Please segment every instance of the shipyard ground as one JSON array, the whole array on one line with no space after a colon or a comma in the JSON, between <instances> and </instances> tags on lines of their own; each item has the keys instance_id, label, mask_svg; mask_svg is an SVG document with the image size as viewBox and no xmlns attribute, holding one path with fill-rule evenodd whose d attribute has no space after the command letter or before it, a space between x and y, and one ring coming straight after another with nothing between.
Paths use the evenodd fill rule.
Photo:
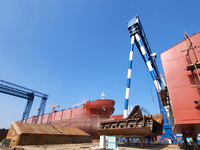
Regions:
<instances>
[{"instance_id":1,"label":"shipyard ground","mask_svg":"<svg viewBox=\"0 0 200 150\"><path fill-rule=\"evenodd\" d=\"M4 149L10 150L14 150L12 149L19 150L97 150L99 145L99 141L94 141L90 143L71 144L67 144L51 145L39 145L21 146L13 146L9 148L4 148L0 147L0 150L6 150ZM140 148L140 146L139 144L131 143L129 147L127 144L128 143L122 143L118 145L118 149L121 150L136 150L140 149L145 150L151 150L149 149L156 150L184 150L181 148L176 144L170 144L172 145L164 144L149 144L151 145L146 144L145 143L144 148Z\"/></svg>"}]
</instances>

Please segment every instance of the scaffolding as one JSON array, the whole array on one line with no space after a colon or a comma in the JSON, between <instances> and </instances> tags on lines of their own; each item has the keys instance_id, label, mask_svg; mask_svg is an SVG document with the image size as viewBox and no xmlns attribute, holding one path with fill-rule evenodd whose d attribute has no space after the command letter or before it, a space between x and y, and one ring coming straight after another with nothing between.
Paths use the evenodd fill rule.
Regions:
<instances>
[{"instance_id":1,"label":"scaffolding","mask_svg":"<svg viewBox=\"0 0 200 150\"><path fill-rule=\"evenodd\" d=\"M200 69L200 62L199 62L195 52L196 51L200 52L199 48L200 46L197 46L188 35L186 32L183 32L185 41L186 41L188 47L189 48L180 52L185 52L185 51L187 52L186 57L188 58L188 62L187 69L188 71L192 71L192 72L194 76L194 72L195 70L198 80L197 82L196 80L196 84L195 86L191 86L191 88L197 87L198 89L200 86L200 75L198 69L199 67ZM198 105L195 106L198 108L200 108L200 101L198 100L193 102Z\"/></svg>"},{"instance_id":2,"label":"scaffolding","mask_svg":"<svg viewBox=\"0 0 200 150\"><path fill-rule=\"evenodd\" d=\"M199 50L197 51L200 52L199 48L200 46L196 46L194 42L192 40L188 35L186 32L183 32L186 43L187 43L188 49L182 51L180 52L185 52L185 51L187 52L186 57L187 55L189 59L188 61L189 65L188 63L187 70L195 71L193 70L195 70L199 80L199 84L200 82L200 77L199 73L198 68L200 68L200 61L199 63L198 59L195 54L195 50ZM195 85L197 86L191 86L193 87L200 86L200 85Z\"/></svg>"}]
</instances>

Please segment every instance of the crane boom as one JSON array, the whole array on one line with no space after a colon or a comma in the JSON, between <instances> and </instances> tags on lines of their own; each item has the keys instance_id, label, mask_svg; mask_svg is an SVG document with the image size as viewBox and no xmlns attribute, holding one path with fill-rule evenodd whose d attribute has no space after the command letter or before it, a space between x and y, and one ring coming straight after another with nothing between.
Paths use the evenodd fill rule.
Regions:
<instances>
[{"instance_id":1,"label":"crane boom","mask_svg":"<svg viewBox=\"0 0 200 150\"><path fill-rule=\"evenodd\" d=\"M156 64L155 57L156 57L154 52L153 54L149 45L145 34L138 16L136 16L136 17L129 21L128 24L128 28L131 38L133 38L134 37L136 45L140 52L142 57L146 64L154 81L154 83L158 92L161 90L161 85L160 74L158 68Z\"/></svg>"},{"instance_id":2,"label":"crane boom","mask_svg":"<svg viewBox=\"0 0 200 150\"><path fill-rule=\"evenodd\" d=\"M127 112L129 97L130 86L131 78L132 65L133 55L133 51L134 43L135 43L150 73L157 91L157 93L159 93L162 89L162 80L161 80L159 71L155 60L156 56L155 53L152 53L151 49L148 43L145 33L143 29L140 21L138 15L128 22L128 29L130 34L131 40L131 48L129 58L129 65L127 79L127 84L125 98L124 114L124 118L126 118L128 115L128 110ZM165 109L162 104L158 95L158 104L159 102L160 111L163 115L164 124L169 124L169 119L167 118Z\"/></svg>"},{"instance_id":3,"label":"crane boom","mask_svg":"<svg viewBox=\"0 0 200 150\"><path fill-rule=\"evenodd\" d=\"M34 109L38 109L39 111L39 109L52 108L52 111L50 112L54 112L54 110L57 106L59 108L60 105L56 105L54 101L54 105L52 106L43 107L41 108L42 107L36 108Z\"/></svg>"}]
</instances>

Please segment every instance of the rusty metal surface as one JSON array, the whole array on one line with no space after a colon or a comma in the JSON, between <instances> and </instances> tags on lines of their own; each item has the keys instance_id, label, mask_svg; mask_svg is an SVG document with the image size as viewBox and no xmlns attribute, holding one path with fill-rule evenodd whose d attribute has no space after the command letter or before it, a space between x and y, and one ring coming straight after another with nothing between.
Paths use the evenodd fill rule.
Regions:
<instances>
[{"instance_id":1,"label":"rusty metal surface","mask_svg":"<svg viewBox=\"0 0 200 150\"><path fill-rule=\"evenodd\" d=\"M135 106L134 108L127 118L128 119L137 118L141 118L143 116L139 106Z\"/></svg>"},{"instance_id":2,"label":"rusty metal surface","mask_svg":"<svg viewBox=\"0 0 200 150\"><path fill-rule=\"evenodd\" d=\"M142 137L144 135L153 135L152 131L151 131L150 127L137 127L135 128L123 128L107 129L100 129L98 130L101 135L113 136L114 135L122 137L140 137L140 136Z\"/></svg>"},{"instance_id":3,"label":"rusty metal surface","mask_svg":"<svg viewBox=\"0 0 200 150\"><path fill-rule=\"evenodd\" d=\"M88 135L86 136L90 135L85 132L77 128L73 127L66 127L54 126L55 129L56 127L56 129L64 134L69 135Z\"/></svg>"},{"instance_id":4,"label":"rusty metal surface","mask_svg":"<svg viewBox=\"0 0 200 150\"><path fill-rule=\"evenodd\" d=\"M162 133L163 126L162 116L161 114L155 115L142 116L142 114L139 106L136 106L133 110L128 117L129 118L101 122L101 124L98 130L98 132L102 135L111 135L131 137L138 137L146 135L161 135Z\"/></svg>"},{"instance_id":5,"label":"rusty metal surface","mask_svg":"<svg viewBox=\"0 0 200 150\"><path fill-rule=\"evenodd\" d=\"M12 124L18 132L20 135L20 133L24 133L41 134L53 134L64 135L62 134L69 135L90 135L81 130L77 128L73 127L62 127L50 125L35 124L31 124L19 122L13 122Z\"/></svg>"},{"instance_id":6,"label":"rusty metal surface","mask_svg":"<svg viewBox=\"0 0 200 150\"><path fill-rule=\"evenodd\" d=\"M9 145L29 145L48 144L57 144L76 143L91 142L91 136L83 131L77 128L71 127L58 127L51 125L31 124L19 122L13 122L8 132L6 139L11 139L11 144Z\"/></svg>"},{"instance_id":7,"label":"rusty metal surface","mask_svg":"<svg viewBox=\"0 0 200 150\"><path fill-rule=\"evenodd\" d=\"M164 89L162 89L159 94L160 98L162 102L163 106L169 106L170 105L170 101L168 89L166 88Z\"/></svg>"},{"instance_id":8,"label":"rusty metal surface","mask_svg":"<svg viewBox=\"0 0 200 150\"><path fill-rule=\"evenodd\" d=\"M6 138L7 132L8 134L8 129L2 128L4 129L0 129L0 141L1 141Z\"/></svg>"}]
</instances>

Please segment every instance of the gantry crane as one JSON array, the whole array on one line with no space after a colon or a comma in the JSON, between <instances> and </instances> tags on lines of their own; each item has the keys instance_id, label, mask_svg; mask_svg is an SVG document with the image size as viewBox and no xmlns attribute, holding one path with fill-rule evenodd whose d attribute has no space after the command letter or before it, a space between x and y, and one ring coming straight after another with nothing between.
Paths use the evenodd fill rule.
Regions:
<instances>
[{"instance_id":1,"label":"gantry crane","mask_svg":"<svg viewBox=\"0 0 200 150\"><path fill-rule=\"evenodd\" d=\"M6 94L13 95L11 96L16 96L22 98L27 99L27 103L22 117L21 122L25 121L26 123L29 116L31 109L33 103L34 97L35 96L42 98L40 105L40 108L42 109L38 109L38 115L37 113L36 123L38 120L38 118L41 114L41 118L40 122L42 125L42 121L46 104L46 103L48 96L47 94L43 94L43 93L20 86L6 81L0 80L0 92Z\"/></svg>"},{"instance_id":2,"label":"gantry crane","mask_svg":"<svg viewBox=\"0 0 200 150\"><path fill-rule=\"evenodd\" d=\"M130 34L131 40L131 48L129 58L129 65L128 69L127 82L125 98L124 113L124 118L127 118L128 114L128 109L129 95L131 79L132 64L133 58L134 44L136 45L148 69L150 73L157 91L158 95L158 101L160 110L160 114L161 112L163 116L163 129L166 131L164 132L170 135L169 139L171 137L172 133L172 127L170 123L169 117L169 113L168 109L164 108L164 107L160 99L160 95L159 94L164 86L165 89L166 85L166 84L163 78L160 76L158 68L156 64L155 57L156 59L156 54L152 52L149 45L145 34L138 16L137 16L128 22L128 29Z\"/></svg>"}]
</instances>

